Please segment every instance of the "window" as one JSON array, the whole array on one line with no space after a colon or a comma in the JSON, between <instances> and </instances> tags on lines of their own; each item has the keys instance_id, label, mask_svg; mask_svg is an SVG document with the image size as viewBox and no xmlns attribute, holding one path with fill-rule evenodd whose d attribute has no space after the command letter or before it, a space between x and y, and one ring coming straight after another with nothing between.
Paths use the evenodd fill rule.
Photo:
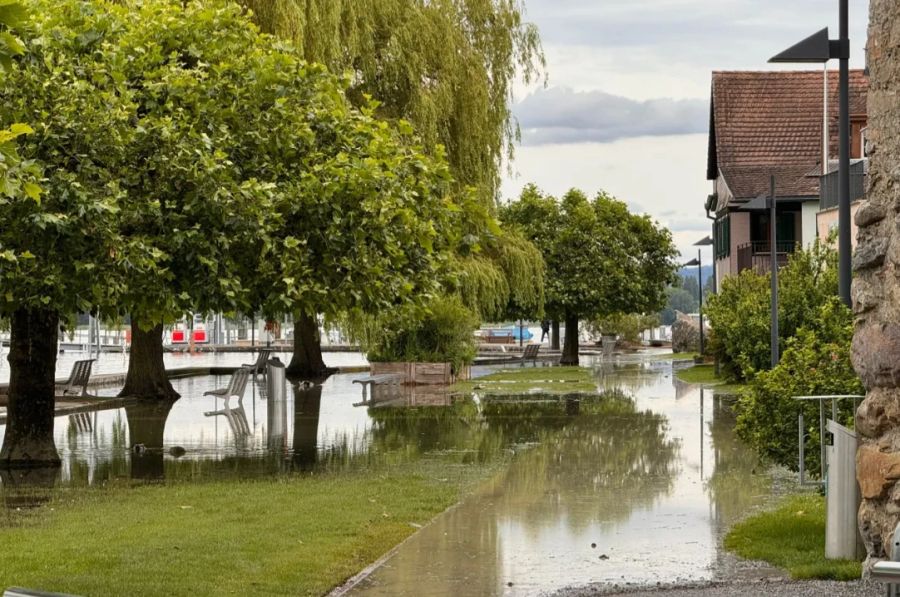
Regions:
<instances>
[{"instance_id":1,"label":"window","mask_svg":"<svg viewBox=\"0 0 900 597\"><path fill-rule=\"evenodd\" d=\"M731 241L730 236L730 215L726 215L715 222L715 234L716 238L715 247L715 259L722 259L730 256Z\"/></svg>"}]
</instances>

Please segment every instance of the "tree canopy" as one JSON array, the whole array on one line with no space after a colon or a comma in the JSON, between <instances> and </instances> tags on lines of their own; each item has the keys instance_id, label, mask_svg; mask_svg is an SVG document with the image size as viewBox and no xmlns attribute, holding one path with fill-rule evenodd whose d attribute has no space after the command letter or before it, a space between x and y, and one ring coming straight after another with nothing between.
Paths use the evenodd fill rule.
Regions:
<instances>
[{"instance_id":1,"label":"tree canopy","mask_svg":"<svg viewBox=\"0 0 900 597\"><path fill-rule=\"evenodd\" d=\"M452 175L460 187L476 187L480 199L493 207L500 183L503 160L510 158L519 132L510 110L512 86L517 77L529 82L537 78L545 64L536 27L523 20L524 7L519 0L285 0L239 0L254 12L254 20L266 31L293 41L305 59L326 65L333 73L349 73L352 80L347 94L358 107L367 104L370 96L378 102L377 116L393 120L406 119L413 124L426 149L444 145Z\"/></svg>"},{"instance_id":2,"label":"tree canopy","mask_svg":"<svg viewBox=\"0 0 900 597\"><path fill-rule=\"evenodd\" d=\"M114 170L129 142L135 113L132 95L111 56L112 49L96 42L114 23L101 11L95 11L79 2L60 2L34 11L33 22L18 31L29 49L0 80L0 121L29 123L12 130L23 134L16 140L24 165L41 175L40 186L24 181L17 193L7 178L0 206L0 219L7 223L0 230L0 310L7 315L18 309L48 309L66 315L114 304L122 287L119 274L126 268L140 268L147 264L130 240L122 237L117 224L124 192Z\"/></svg>"},{"instance_id":3,"label":"tree canopy","mask_svg":"<svg viewBox=\"0 0 900 597\"><path fill-rule=\"evenodd\" d=\"M676 269L675 258L677 254L671 239L671 233L646 216L632 215L624 203L600 191L592 200L575 188L558 200L529 185L523 191L520 198L502 209L500 215L504 223L518 230L540 249L546 263L546 311L554 318L566 321L567 342L577 342L577 324L579 319L597 319L616 313L653 313L665 306L665 287L673 281ZM577 343L564 356L577 359Z\"/></svg>"}]
</instances>

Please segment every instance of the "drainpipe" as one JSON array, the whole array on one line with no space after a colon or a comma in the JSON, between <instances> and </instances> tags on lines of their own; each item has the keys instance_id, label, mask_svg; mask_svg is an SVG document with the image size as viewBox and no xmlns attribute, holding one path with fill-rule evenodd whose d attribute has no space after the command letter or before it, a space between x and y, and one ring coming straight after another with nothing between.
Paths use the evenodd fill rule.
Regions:
<instances>
[{"instance_id":1,"label":"drainpipe","mask_svg":"<svg viewBox=\"0 0 900 597\"><path fill-rule=\"evenodd\" d=\"M718 290L717 269L717 257L718 237L716 224L718 220L717 216L711 216L710 213L709 203L707 203L706 210L706 218L713 222L712 229L713 247L713 287L716 294Z\"/></svg>"},{"instance_id":2,"label":"drainpipe","mask_svg":"<svg viewBox=\"0 0 900 597\"><path fill-rule=\"evenodd\" d=\"M717 266L717 258L718 240L717 225L718 216L710 216L710 205L711 201L707 201L706 208L706 218L713 222L712 227L713 249L712 255L713 275L713 284L714 292L718 293ZM715 365L715 373L717 377L721 374L719 358L716 356L714 361ZM702 332L702 311L701 313L701 334ZM701 288L701 298L702 296L702 286Z\"/></svg>"}]
</instances>

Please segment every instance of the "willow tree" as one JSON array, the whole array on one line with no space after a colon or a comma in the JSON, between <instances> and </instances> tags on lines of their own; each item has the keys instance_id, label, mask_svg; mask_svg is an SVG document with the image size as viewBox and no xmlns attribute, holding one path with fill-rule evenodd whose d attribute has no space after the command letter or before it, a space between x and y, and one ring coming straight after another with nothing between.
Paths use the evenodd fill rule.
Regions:
<instances>
[{"instance_id":1,"label":"willow tree","mask_svg":"<svg viewBox=\"0 0 900 597\"><path fill-rule=\"evenodd\" d=\"M665 288L674 279L677 267L671 233L646 216L631 214L625 204L600 191L593 200L574 188L558 201L529 184L523 191L520 198L503 209L501 215L504 222L516 228L540 248L547 265L547 310L550 315L565 322L566 332L561 364L578 365L578 321L588 318L598 318L618 312L635 313L657 312L665 303Z\"/></svg>"},{"instance_id":2,"label":"willow tree","mask_svg":"<svg viewBox=\"0 0 900 597\"><path fill-rule=\"evenodd\" d=\"M474 187L482 201L493 206L500 186L503 161L511 159L519 131L511 112L512 86L519 77L528 84L540 76L544 63L537 27L523 20L524 7L520 0L238 0L253 11L255 20L263 30L292 40L306 60L321 63L334 73L350 72L352 78L348 96L360 107L371 97L378 101L377 116L387 119L408 119L427 148L445 147L451 172L459 188Z\"/></svg>"},{"instance_id":3,"label":"willow tree","mask_svg":"<svg viewBox=\"0 0 900 597\"><path fill-rule=\"evenodd\" d=\"M57 342L60 323L77 313L114 305L124 282L119 274L124 268L141 269L147 261L117 229L123 194L114 170L130 140L135 112L130 90L121 75L120 64L110 58L114 48L105 42L116 36L117 22L102 11L75 0L55 2L31 2L33 21L18 32L28 51L14 58L9 70L0 77L0 121L30 123L17 140L21 160L43 174L38 186L34 183L22 184L18 191L6 181L0 203L0 315L10 318L11 332L8 422L0 459L7 466L59 465L59 458L52 438Z\"/></svg>"}]
</instances>

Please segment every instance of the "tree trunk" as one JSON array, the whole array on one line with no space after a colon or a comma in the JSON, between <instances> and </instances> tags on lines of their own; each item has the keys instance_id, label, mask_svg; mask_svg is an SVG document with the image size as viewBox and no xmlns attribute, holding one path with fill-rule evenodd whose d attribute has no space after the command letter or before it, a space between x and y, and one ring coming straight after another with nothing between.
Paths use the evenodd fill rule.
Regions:
<instances>
[{"instance_id":1,"label":"tree trunk","mask_svg":"<svg viewBox=\"0 0 900 597\"><path fill-rule=\"evenodd\" d=\"M318 444L317 440L322 390L322 384L316 384L310 387L294 386L294 397L295 409L293 447L293 458L295 469L304 472L313 470L317 464L318 454L317 448Z\"/></svg>"},{"instance_id":2,"label":"tree trunk","mask_svg":"<svg viewBox=\"0 0 900 597\"><path fill-rule=\"evenodd\" d=\"M318 324L316 317L303 314L294 317L294 349L291 361L286 369L286 376L292 379L319 379L328 376L331 372L325 365L322 354Z\"/></svg>"},{"instance_id":3,"label":"tree trunk","mask_svg":"<svg viewBox=\"0 0 900 597\"><path fill-rule=\"evenodd\" d=\"M59 317L54 310L22 308L14 312L11 318L11 343L8 358L10 365L10 377L6 431L0 455L0 466L11 468L59 467L61 463L53 438L55 399L55 378Z\"/></svg>"},{"instance_id":4,"label":"tree trunk","mask_svg":"<svg viewBox=\"0 0 900 597\"><path fill-rule=\"evenodd\" d=\"M551 350L560 350L560 322L554 319L551 323Z\"/></svg>"},{"instance_id":5,"label":"tree trunk","mask_svg":"<svg viewBox=\"0 0 900 597\"><path fill-rule=\"evenodd\" d=\"M147 330L143 329L137 321L132 319L132 339L128 369L124 386L119 396L137 397L151 399L174 400L179 398L179 394L175 391L171 384L165 369L163 354L163 325L159 324Z\"/></svg>"},{"instance_id":6,"label":"tree trunk","mask_svg":"<svg viewBox=\"0 0 900 597\"><path fill-rule=\"evenodd\" d=\"M158 480L164 479L164 432L166 422L175 400L153 400L136 402L125 406L126 417L128 424L131 454L131 479Z\"/></svg>"},{"instance_id":7,"label":"tree trunk","mask_svg":"<svg viewBox=\"0 0 900 597\"><path fill-rule=\"evenodd\" d=\"M579 365L579 345L578 322L577 316L567 314L565 318L565 334L564 345L562 355L560 362L561 365L570 365L575 366Z\"/></svg>"}]
</instances>

